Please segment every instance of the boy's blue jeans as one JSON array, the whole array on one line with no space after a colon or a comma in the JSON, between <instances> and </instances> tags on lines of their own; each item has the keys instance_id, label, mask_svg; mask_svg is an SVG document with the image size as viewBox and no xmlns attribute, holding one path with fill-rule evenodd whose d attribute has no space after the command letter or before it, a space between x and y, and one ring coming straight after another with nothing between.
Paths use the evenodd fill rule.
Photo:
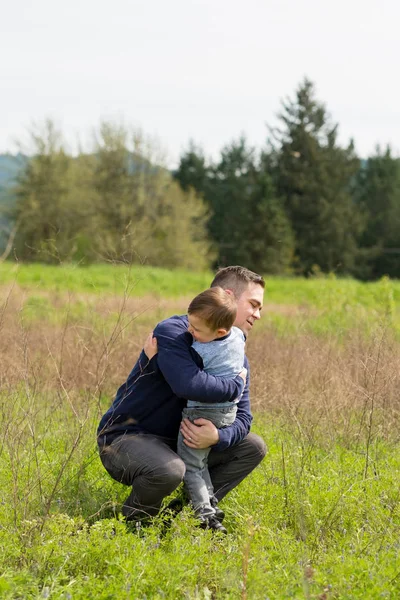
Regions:
<instances>
[{"instance_id":1,"label":"boy's blue jeans","mask_svg":"<svg viewBox=\"0 0 400 600\"><path fill-rule=\"evenodd\" d=\"M191 501L196 514L206 517L214 514L215 510L211 504L211 500L214 496L214 492L208 468L208 456L211 450L211 447L203 449L194 449L184 444L182 433L179 433L177 447L177 453L185 464L186 468L184 479L185 487ZM197 419L202 418L209 420L218 428L222 428L230 425L234 422L237 410L237 404L227 403L226 407L214 407L210 405L191 407L183 409L182 418L186 418L193 422Z\"/></svg>"}]
</instances>

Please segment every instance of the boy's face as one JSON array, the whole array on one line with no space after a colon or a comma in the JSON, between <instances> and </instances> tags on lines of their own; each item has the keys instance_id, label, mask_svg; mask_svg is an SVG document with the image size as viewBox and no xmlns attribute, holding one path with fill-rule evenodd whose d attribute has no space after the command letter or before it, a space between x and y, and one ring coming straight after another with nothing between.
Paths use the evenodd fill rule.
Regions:
<instances>
[{"instance_id":1,"label":"boy's face","mask_svg":"<svg viewBox=\"0 0 400 600\"><path fill-rule=\"evenodd\" d=\"M220 329L214 330L209 327L202 318L197 315L193 314L189 314L188 319L189 323L188 330L196 341L203 343L207 343L221 337L228 334L228 330L224 329Z\"/></svg>"}]
</instances>

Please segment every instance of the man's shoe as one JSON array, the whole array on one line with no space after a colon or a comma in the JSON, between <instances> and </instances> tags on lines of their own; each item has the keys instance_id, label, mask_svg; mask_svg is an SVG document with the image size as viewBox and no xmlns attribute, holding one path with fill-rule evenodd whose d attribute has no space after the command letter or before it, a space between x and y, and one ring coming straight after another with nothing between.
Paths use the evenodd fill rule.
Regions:
<instances>
[{"instance_id":1,"label":"man's shoe","mask_svg":"<svg viewBox=\"0 0 400 600\"><path fill-rule=\"evenodd\" d=\"M165 513L175 516L180 512L181 512L185 504L182 498L178 497L170 501L165 507L162 511L163 515Z\"/></svg>"},{"instance_id":2,"label":"man's shoe","mask_svg":"<svg viewBox=\"0 0 400 600\"><path fill-rule=\"evenodd\" d=\"M216 532L218 532L226 535L228 533L227 530L219 521L214 515L210 515L212 516L204 517L200 517L200 528L205 529L210 529Z\"/></svg>"}]
</instances>

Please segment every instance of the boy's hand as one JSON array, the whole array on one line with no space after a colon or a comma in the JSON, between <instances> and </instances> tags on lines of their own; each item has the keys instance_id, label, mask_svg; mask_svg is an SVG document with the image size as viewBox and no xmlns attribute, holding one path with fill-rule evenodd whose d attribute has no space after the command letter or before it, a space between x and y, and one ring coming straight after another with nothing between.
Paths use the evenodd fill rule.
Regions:
<instances>
[{"instance_id":1,"label":"boy's hand","mask_svg":"<svg viewBox=\"0 0 400 600\"><path fill-rule=\"evenodd\" d=\"M157 339L154 337L152 331L147 337L145 342L144 345L143 349L148 359L150 360L157 354L158 350Z\"/></svg>"},{"instance_id":2,"label":"boy's hand","mask_svg":"<svg viewBox=\"0 0 400 600\"><path fill-rule=\"evenodd\" d=\"M181 423L180 429L184 439L184 443L191 448L202 449L207 448L219 442L219 435L218 430L212 422L206 419L200 418L192 422L188 419L184 419Z\"/></svg>"}]
</instances>

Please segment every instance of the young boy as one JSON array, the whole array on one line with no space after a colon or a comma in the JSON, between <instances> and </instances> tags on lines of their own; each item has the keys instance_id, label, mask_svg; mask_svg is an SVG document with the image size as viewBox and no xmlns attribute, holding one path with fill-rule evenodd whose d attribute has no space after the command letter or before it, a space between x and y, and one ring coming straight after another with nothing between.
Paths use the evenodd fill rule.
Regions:
<instances>
[{"instance_id":1,"label":"young boy","mask_svg":"<svg viewBox=\"0 0 400 600\"><path fill-rule=\"evenodd\" d=\"M234 377L243 372L245 339L242 331L233 325L237 311L235 297L218 286L206 290L194 298L188 308L189 331L194 339L192 347L202 358L205 372L220 377ZM199 449L192 449L184 443L182 434L179 433L177 449L178 454L185 463L186 471L184 478L185 487L197 516L201 522L201 527L227 533L227 531L220 522L224 516L222 511L218 508L207 465L207 459L211 448ZM182 417L193 421L200 418L208 419L219 429L234 423L239 397L232 402L209 403L187 400L187 408L183 409Z\"/></svg>"}]
</instances>

